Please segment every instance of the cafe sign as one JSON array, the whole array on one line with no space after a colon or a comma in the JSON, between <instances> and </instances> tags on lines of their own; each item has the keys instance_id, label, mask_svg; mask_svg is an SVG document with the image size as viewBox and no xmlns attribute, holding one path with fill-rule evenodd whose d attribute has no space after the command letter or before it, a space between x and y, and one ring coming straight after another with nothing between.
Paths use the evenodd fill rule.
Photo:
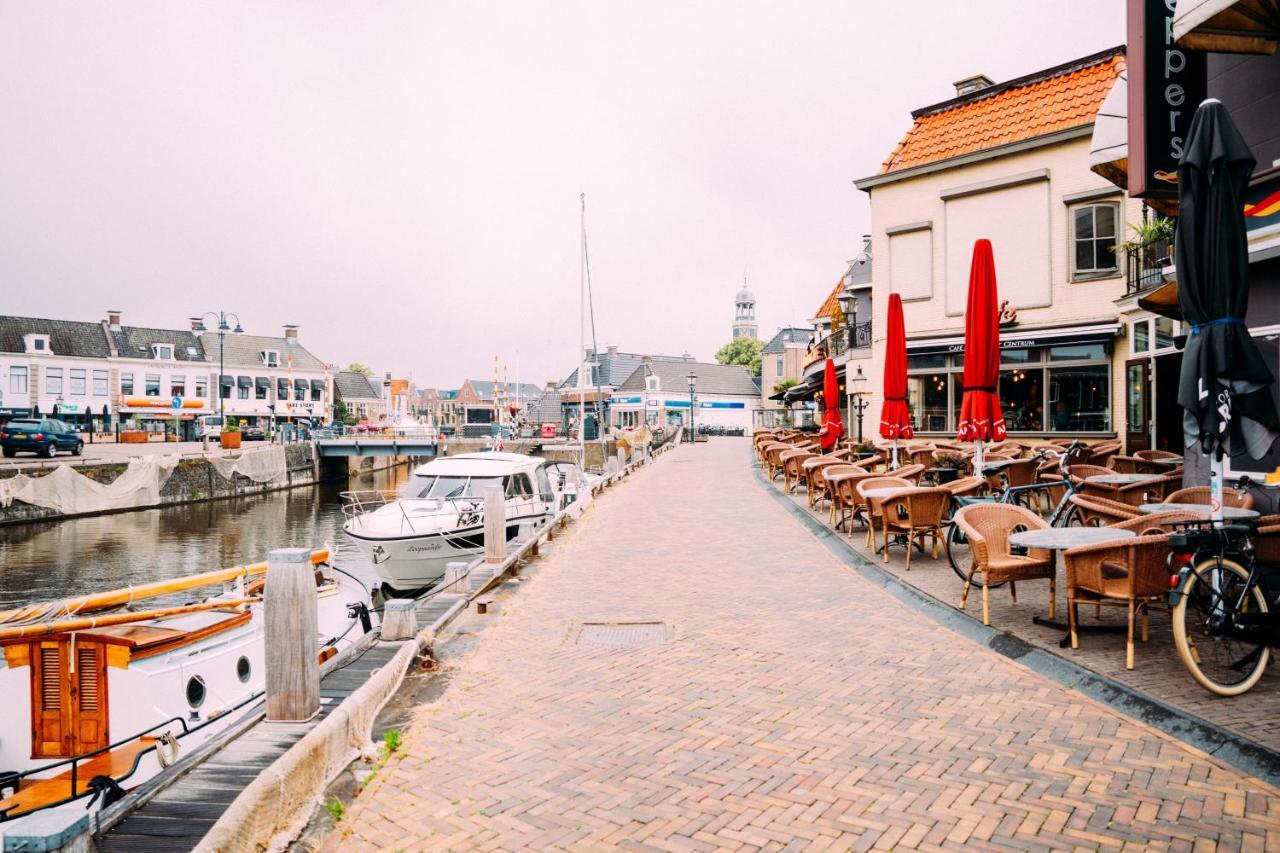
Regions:
<instances>
[{"instance_id":1,"label":"cafe sign","mask_svg":"<svg viewBox=\"0 0 1280 853\"><path fill-rule=\"evenodd\" d=\"M1128 187L1130 196L1141 198L1177 198L1176 170L1195 110L1206 97L1206 57L1202 52L1181 47L1174 40L1173 22L1177 0L1128 0L1128 43L1127 50L1128 96Z\"/></svg>"}]
</instances>

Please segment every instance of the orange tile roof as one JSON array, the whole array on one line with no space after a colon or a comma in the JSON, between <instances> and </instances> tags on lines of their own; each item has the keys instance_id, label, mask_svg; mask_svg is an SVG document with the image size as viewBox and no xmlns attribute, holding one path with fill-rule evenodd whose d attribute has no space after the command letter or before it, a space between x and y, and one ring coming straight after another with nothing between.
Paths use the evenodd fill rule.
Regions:
<instances>
[{"instance_id":1,"label":"orange tile roof","mask_svg":"<svg viewBox=\"0 0 1280 853\"><path fill-rule=\"evenodd\" d=\"M815 318L829 317L837 305L839 296L843 290L844 286L844 276L842 275L838 280L819 308Z\"/></svg>"},{"instance_id":2,"label":"orange tile roof","mask_svg":"<svg viewBox=\"0 0 1280 853\"><path fill-rule=\"evenodd\" d=\"M1117 76L1123 71L1125 63L1123 46L913 112L914 124L881 166L881 174L938 161L1091 123Z\"/></svg>"}]
</instances>

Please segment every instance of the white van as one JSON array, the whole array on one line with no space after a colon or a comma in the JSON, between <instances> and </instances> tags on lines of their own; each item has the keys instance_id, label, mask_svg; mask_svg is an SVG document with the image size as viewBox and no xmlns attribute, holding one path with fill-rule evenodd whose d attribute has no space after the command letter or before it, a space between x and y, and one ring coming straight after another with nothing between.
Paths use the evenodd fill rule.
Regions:
<instances>
[{"instance_id":1,"label":"white van","mask_svg":"<svg viewBox=\"0 0 1280 853\"><path fill-rule=\"evenodd\" d=\"M198 417L196 428L196 440L202 440L207 436L213 441L220 441L220 436L224 420L222 416L214 415L206 415Z\"/></svg>"}]
</instances>

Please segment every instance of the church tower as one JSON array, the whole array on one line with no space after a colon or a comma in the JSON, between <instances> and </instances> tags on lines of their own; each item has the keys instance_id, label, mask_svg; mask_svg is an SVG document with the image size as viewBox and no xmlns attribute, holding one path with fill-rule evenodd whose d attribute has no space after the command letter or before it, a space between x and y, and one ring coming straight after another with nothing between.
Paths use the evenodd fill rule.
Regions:
<instances>
[{"instance_id":1,"label":"church tower","mask_svg":"<svg viewBox=\"0 0 1280 853\"><path fill-rule=\"evenodd\" d=\"M735 314L733 326L733 338L745 337L758 338L758 329L755 316L755 298L753 293L748 289L744 275L743 286L735 298Z\"/></svg>"}]
</instances>

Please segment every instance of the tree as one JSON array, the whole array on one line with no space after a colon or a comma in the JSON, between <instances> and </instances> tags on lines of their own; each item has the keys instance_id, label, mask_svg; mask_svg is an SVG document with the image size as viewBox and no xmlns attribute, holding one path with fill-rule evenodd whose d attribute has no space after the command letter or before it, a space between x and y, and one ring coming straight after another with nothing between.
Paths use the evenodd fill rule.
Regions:
<instances>
[{"instance_id":1,"label":"tree","mask_svg":"<svg viewBox=\"0 0 1280 853\"><path fill-rule=\"evenodd\" d=\"M359 362L353 362L346 367L343 371L359 373L367 377L374 375L372 369Z\"/></svg>"},{"instance_id":2,"label":"tree","mask_svg":"<svg viewBox=\"0 0 1280 853\"><path fill-rule=\"evenodd\" d=\"M718 363L725 364L736 364L746 367L753 376L761 376L761 352L765 343L756 337L738 337L725 345L714 355Z\"/></svg>"},{"instance_id":3,"label":"tree","mask_svg":"<svg viewBox=\"0 0 1280 853\"><path fill-rule=\"evenodd\" d=\"M797 380L791 379L782 379L775 383L773 390L773 394L780 394L799 384Z\"/></svg>"}]
</instances>

